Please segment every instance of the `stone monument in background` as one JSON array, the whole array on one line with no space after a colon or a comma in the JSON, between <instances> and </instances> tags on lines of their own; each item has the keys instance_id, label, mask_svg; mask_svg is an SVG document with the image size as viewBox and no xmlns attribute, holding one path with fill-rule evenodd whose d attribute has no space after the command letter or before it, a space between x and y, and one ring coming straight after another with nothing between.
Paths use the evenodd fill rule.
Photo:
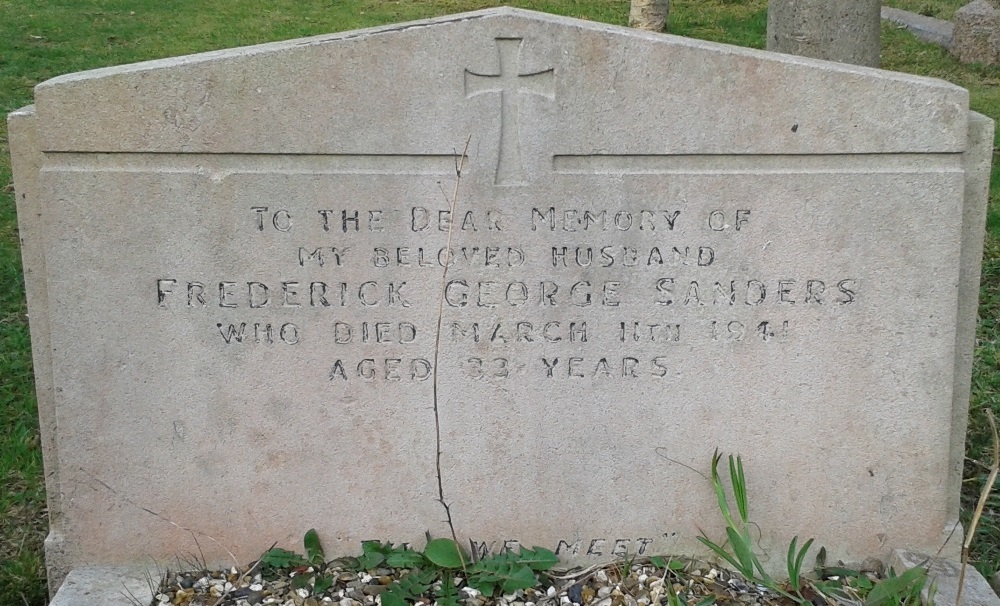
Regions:
<instances>
[{"instance_id":1,"label":"stone monument in background","mask_svg":"<svg viewBox=\"0 0 1000 606\"><path fill-rule=\"evenodd\" d=\"M880 65L880 39L881 29L879 0L769 0L767 20L767 50L853 64L875 67Z\"/></svg>"},{"instance_id":2,"label":"stone monument in background","mask_svg":"<svg viewBox=\"0 0 1000 606\"><path fill-rule=\"evenodd\" d=\"M950 52L963 63L981 63L987 65L1000 65L1000 11L995 2L988 0L975 0L961 8L955 13L953 35Z\"/></svg>"}]
</instances>

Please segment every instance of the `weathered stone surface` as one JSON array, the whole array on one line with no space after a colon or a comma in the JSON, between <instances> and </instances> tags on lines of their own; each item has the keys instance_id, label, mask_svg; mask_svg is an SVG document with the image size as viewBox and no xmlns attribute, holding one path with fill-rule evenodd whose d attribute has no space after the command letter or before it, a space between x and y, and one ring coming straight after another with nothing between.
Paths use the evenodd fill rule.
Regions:
<instances>
[{"instance_id":1,"label":"weathered stone surface","mask_svg":"<svg viewBox=\"0 0 1000 606\"><path fill-rule=\"evenodd\" d=\"M767 20L767 50L872 67L880 66L880 4L879 0L844 0L833 2L826 0L769 0Z\"/></svg>"},{"instance_id":2,"label":"weathered stone surface","mask_svg":"<svg viewBox=\"0 0 1000 606\"><path fill-rule=\"evenodd\" d=\"M138 569L130 567L102 567L97 566L78 568L69 573L58 592L49 606L136 606L136 604L152 604L154 595L151 583L157 583L153 579L157 573L150 569Z\"/></svg>"},{"instance_id":3,"label":"weathered stone surface","mask_svg":"<svg viewBox=\"0 0 1000 606\"><path fill-rule=\"evenodd\" d=\"M963 228L956 340L955 377L952 416L951 467L948 474L949 492L954 496L949 502L948 516L959 531L950 534L945 548L939 551L942 555L956 559L960 557L964 534L959 524L960 504L957 496L961 491L965 454L965 437L968 421L968 404L971 391L971 379L974 359L983 241L986 219L986 207L981 200L988 200L994 137L994 121L980 114L970 111L969 132L969 143L963 159L965 174L965 203L963 209Z\"/></svg>"},{"instance_id":4,"label":"weathered stone surface","mask_svg":"<svg viewBox=\"0 0 1000 606\"><path fill-rule=\"evenodd\" d=\"M997 589L1000 588L1000 572L993 574L990 578L988 582L991 587L995 592L1000 593L1000 590Z\"/></svg>"},{"instance_id":5,"label":"weathered stone surface","mask_svg":"<svg viewBox=\"0 0 1000 606\"><path fill-rule=\"evenodd\" d=\"M949 21L886 6L881 6L881 19L889 21L907 30L920 40L948 48L951 46L954 28L954 24Z\"/></svg>"},{"instance_id":6,"label":"weathered stone surface","mask_svg":"<svg viewBox=\"0 0 1000 606\"><path fill-rule=\"evenodd\" d=\"M36 107L10 117L35 347L52 399L42 413L54 511L49 557L55 571L198 551L211 563L250 561L274 542L294 548L307 528L317 527L329 556L356 552L365 538L421 543L425 533L448 535L437 496L433 368L437 369L444 488L460 537L497 549L516 541L558 549L567 561L592 562L623 554L699 551L698 528L720 533L711 488L702 476L716 447L745 455L753 516L777 567L792 534L815 536L833 559L860 560L901 546L935 552L954 524L984 207L992 123L969 112L967 91L941 81L636 31L511 9L496 9L415 23L99 70L52 79L36 88ZM443 310L439 355L434 354L439 305Z\"/></svg>"},{"instance_id":7,"label":"weathered stone surface","mask_svg":"<svg viewBox=\"0 0 1000 606\"><path fill-rule=\"evenodd\" d=\"M956 11L954 22L953 42L950 48L951 53L964 63L981 63L989 65L1000 65L1000 11L990 0L975 0Z\"/></svg>"},{"instance_id":8,"label":"weathered stone surface","mask_svg":"<svg viewBox=\"0 0 1000 606\"><path fill-rule=\"evenodd\" d=\"M18 227L27 302L32 313L29 317L36 398L39 418L41 445L44 453L45 481L50 528L50 533L46 539L49 591L53 594L69 570L61 565L65 558L60 557L61 499L58 449L56 443L56 400L52 383L51 349L47 310L49 306L45 278L44 217L37 187L37 179L43 160L33 105L9 114L7 121L10 147L19 151L11 154L12 168L17 184Z\"/></svg>"},{"instance_id":9,"label":"weathered stone surface","mask_svg":"<svg viewBox=\"0 0 1000 606\"><path fill-rule=\"evenodd\" d=\"M986 580L972 564L966 566L962 586L961 604L958 603L958 588L962 565L957 561L939 557L932 557L906 550L895 550L890 564L897 573L918 566L926 567L928 571L928 578L933 581L936 590L933 597L936 606L1000 606L1000 599ZM923 592L924 598L928 598L929 584Z\"/></svg>"}]
</instances>

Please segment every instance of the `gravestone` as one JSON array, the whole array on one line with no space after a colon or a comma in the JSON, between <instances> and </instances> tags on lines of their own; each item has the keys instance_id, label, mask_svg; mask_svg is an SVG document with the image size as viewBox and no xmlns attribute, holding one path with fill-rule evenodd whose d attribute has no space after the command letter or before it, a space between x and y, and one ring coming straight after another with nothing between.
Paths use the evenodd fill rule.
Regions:
<instances>
[{"instance_id":1,"label":"gravestone","mask_svg":"<svg viewBox=\"0 0 1000 606\"><path fill-rule=\"evenodd\" d=\"M54 588L75 568L143 563L194 552L211 563L248 562L274 543L294 549L306 529L316 526L329 556L356 553L365 538L422 544L424 535L448 536L436 480L436 420L440 428L442 485L459 537L481 551L526 544L556 549L566 563L593 563L628 554L700 553L699 528L720 539L722 530L707 474L714 449L743 453L762 553L776 570L792 535L814 536L834 560L856 561L902 548L955 553L959 490L993 122L969 111L967 91L942 81L649 33L507 8L400 25L123 66L55 78L36 87L36 104L9 116L49 497L48 563Z\"/></svg>"},{"instance_id":2,"label":"gravestone","mask_svg":"<svg viewBox=\"0 0 1000 606\"><path fill-rule=\"evenodd\" d=\"M974 0L959 9L955 15L952 43L948 50L962 63L982 63L986 65L1000 65L1000 12L995 3L988 0Z\"/></svg>"},{"instance_id":3,"label":"gravestone","mask_svg":"<svg viewBox=\"0 0 1000 606\"><path fill-rule=\"evenodd\" d=\"M835 2L824 0L769 0L767 18L767 50L873 67L880 66L880 37L881 31L880 8L881 3L877 0L842 0Z\"/></svg>"}]
</instances>

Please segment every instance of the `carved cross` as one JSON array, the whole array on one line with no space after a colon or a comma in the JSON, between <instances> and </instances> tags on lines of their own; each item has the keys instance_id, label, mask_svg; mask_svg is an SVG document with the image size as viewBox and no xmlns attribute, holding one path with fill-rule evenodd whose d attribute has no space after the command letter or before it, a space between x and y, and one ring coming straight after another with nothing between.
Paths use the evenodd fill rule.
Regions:
<instances>
[{"instance_id":1,"label":"carved cross","mask_svg":"<svg viewBox=\"0 0 1000 606\"><path fill-rule=\"evenodd\" d=\"M519 116L519 97L520 93L540 95L554 100L554 68L527 74L520 74L520 55L523 38L496 38L499 61L499 74L481 74L465 69L465 93L467 98L486 93L500 93L501 99L499 158L494 182L499 185L516 185L524 182L524 173L521 155Z\"/></svg>"}]
</instances>

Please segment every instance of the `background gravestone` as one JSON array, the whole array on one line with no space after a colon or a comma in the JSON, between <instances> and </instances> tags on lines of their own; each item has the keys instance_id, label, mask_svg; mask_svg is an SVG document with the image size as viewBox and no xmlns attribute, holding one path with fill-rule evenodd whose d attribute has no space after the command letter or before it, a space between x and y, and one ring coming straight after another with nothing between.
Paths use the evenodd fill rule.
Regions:
<instances>
[{"instance_id":1,"label":"background gravestone","mask_svg":"<svg viewBox=\"0 0 1000 606\"><path fill-rule=\"evenodd\" d=\"M826 0L769 0L767 19L767 50L872 67L880 66L880 36L881 32L880 9L881 3L877 0L840 0L833 2Z\"/></svg>"},{"instance_id":2,"label":"background gravestone","mask_svg":"<svg viewBox=\"0 0 1000 606\"><path fill-rule=\"evenodd\" d=\"M995 4L987 0L975 0L956 11L952 42L949 51L963 63L982 63L988 65L1000 65L1000 11Z\"/></svg>"},{"instance_id":3,"label":"background gravestone","mask_svg":"<svg viewBox=\"0 0 1000 606\"><path fill-rule=\"evenodd\" d=\"M967 92L946 82L630 30L512 9L496 9L433 20L72 74L38 85L35 105L9 117L50 504L48 563L54 584L79 566L128 564L193 551L195 536L209 563L252 559L273 543L296 546L304 530L315 525L330 556L356 552L365 538L421 543L424 533L448 534L436 496L433 373L437 369L444 490L462 539L493 551L521 541L557 549L566 562L594 562L622 555L699 551L698 529L720 536L712 489L702 475L716 447L744 454L761 548L778 568L791 535L815 536L834 559L855 561L899 547L936 551L955 528L993 123L968 111ZM439 304L443 307L440 356L434 350Z\"/></svg>"}]
</instances>

